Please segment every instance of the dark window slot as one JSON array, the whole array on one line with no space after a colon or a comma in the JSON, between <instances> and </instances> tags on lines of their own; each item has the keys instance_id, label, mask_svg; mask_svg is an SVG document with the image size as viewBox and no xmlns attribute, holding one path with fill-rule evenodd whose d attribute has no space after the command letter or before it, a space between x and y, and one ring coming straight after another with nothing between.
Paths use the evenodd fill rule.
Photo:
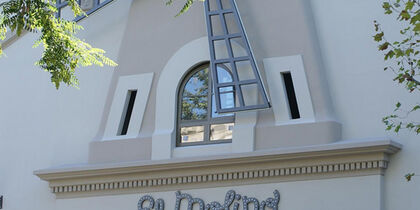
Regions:
<instances>
[{"instance_id":1,"label":"dark window slot","mask_svg":"<svg viewBox=\"0 0 420 210\"><path fill-rule=\"evenodd\" d=\"M294 119L299 119L300 117L300 115L294 87L292 77L290 72L285 72L287 73L282 73L284 83L286 90L288 100L289 108L291 114L291 118Z\"/></svg>"},{"instance_id":2,"label":"dark window slot","mask_svg":"<svg viewBox=\"0 0 420 210\"><path fill-rule=\"evenodd\" d=\"M119 135L126 135L127 133L131 117L134 105L137 92L137 90L131 90L129 91L128 91L125 108L125 115L123 111L123 114L124 118L123 119L121 122L123 123L121 129L119 133ZM128 100L128 104L127 102Z\"/></svg>"}]
</instances>

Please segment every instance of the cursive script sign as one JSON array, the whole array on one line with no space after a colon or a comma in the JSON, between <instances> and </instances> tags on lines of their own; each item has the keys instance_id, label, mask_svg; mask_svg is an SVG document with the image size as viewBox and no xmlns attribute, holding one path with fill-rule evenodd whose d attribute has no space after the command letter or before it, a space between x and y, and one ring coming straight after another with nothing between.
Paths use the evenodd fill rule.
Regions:
<instances>
[{"instance_id":1,"label":"cursive script sign","mask_svg":"<svg viewBox=\"0 0 420 210\"><path fill-rule=\"evenodd\" d=\"M273 210L278 210L278 206L280 198L280 193L276 190L273 192L274 196L273 198L268 198L260 202L258 199L237 194L234 190L231 190L226 193L225 199L223 204L215 201L205 204L203 200L199 198L194 198L190 195L186 193L182 193L178 191L174 194L176 195L175 210L180 210L181 206L181 201L186 199L187 203L187 210L193 210L193 205L195 204L199 206L199 210L228 210L232 207L233 210L238 210L241 203L243 210L248 210L249 206L252 205L254 210L263 210L267 207ZM138 204L138 210L164 210L164 199L157 199L155 202L154 198L149 195L145 195L139 199ZM148 204L144 204L147 200Z\"/></svg>"}]
</instances>

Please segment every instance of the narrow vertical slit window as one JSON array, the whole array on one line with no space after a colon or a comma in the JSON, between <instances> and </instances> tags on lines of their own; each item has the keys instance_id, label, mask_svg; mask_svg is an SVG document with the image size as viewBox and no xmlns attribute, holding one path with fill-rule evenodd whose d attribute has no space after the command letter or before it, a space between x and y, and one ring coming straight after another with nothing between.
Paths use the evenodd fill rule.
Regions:
<instances>
[{"instance_id":1,"label":"narrow vertical slit window","mask_svg":"<svg viewBox=\"0 0 420 210\"><path fill-rule=\"evenodd\" d=\"M120 127L118 134L121 135L126 135L128 130L129 125L133 109L137 93L137 90L129 90L127 95L125 104L124 109L121 120Z\"/></svg>"},{"instance_id":2,"label":"narrow vertical slit window","mask_svg":"<svg viewBox=\"0 0 420 210\"><path fill-rule=\"evenodd\" d=\"M288 102L290 112L292 120L293 119L299 119L300 117L300 115L294 87L291 73L289 72L284 72L286 73L282 73L282 75L286 91Z\"/></svg>"}]
</instances>

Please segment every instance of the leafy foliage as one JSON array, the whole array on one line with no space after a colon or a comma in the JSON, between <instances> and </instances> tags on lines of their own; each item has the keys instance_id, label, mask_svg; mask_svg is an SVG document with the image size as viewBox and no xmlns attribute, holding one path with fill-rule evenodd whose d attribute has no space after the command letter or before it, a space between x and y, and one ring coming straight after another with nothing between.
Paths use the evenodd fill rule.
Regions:
<instances>
[{"instance_id":1,"label":"leafy foliage","mask_svg":"<svg viewBox=\"0 0 420 210\"><path fill-rule=\"evenodd\" d=\"M15 31L18 36L22 35L23 30L33 33L40 33L39 38L34 45L35 48L42 44L44 48L42 56L36 63L40 67L51 74L51 80L58 90L61 83L71 86L78 87L78 82L75 73L76 68L80 66L89 66L94 65L103 66L105 65L114 66L118 65L115 62L105 56L105 51L101 49L93 47L75 36L76 32L83 29L81 26L74 22L55 17L55 13L57 12L55 0L10 0L0 4L0 39L4 40L7 30ZM76 16L85 15L78 5L77 0L66 0ZM1 45L0 47L0 55L2 54Z\"/></svg>"},{"instance_id":2,"label":"leafy foliage","mask_svg":"<svg viewBox=\"0 0 420 210\"><path fill-rule=\"evenodd\" d=\"M392 62L389 66L385 67L384 70L390 70L395 73L394 81L404 85L407 90L411 93L420 91L420 83L419 79L420 69L420 47L420 0L410 0L404 1L400 0L396 0L392 2L384 2L382 6L386 15L396 15L398 20L403 27L400 31L400 33L402 40L392 42L387 40L380 24L376 20L374 23L376 33L373 37L375 41L379 43L378 49L384 53L384 60ZM402 109L402 105L399 101L395 106L394 114L387 116L382 119L383 123L387 126L386 130L392 130L397 133L404 128L413 131L418 135L420 132L420 122L413 122L407 118L415 112L420 111L420 105L418 104L413 105L407 109Z\"/></svg>"},{"instance_id":3,"label":"leafy foliage","mask_svg":"<svg viewBox=\"0 0 420 210\"><path fill-rule=\"evenodd\" d=\"M186 1L182 8L181 9L177 14L176 16L179 16L183 14L188 11L196 0L184 0ZM166 3L166 5L172 5L174 0L168 0ZM201 1L206 1L204 0L198 0Z\"/></svg>"},{"instance_id":4,"label":"leafy foliage","mask_svg":"<svg viewBox=\"0 0 420 210\"><path fill-rule=\"evenodd\" d=\"M405 177L407 181L407 182L411 181L412 177L417 175L414 174L416 173L409 173L405 175Z\"/></svg>"}]
</instances>

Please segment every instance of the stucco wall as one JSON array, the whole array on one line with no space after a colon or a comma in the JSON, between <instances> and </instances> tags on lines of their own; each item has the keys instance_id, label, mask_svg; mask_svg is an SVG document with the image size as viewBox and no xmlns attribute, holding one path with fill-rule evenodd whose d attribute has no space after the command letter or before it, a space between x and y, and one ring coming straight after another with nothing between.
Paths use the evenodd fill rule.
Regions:
<instances>
[{"instance_id":1,"label":"stucco wall","mask_svg":"<svg viewBox=\"0 0 420 210\"><path fill-rule=\"evenodd\" d=\"M120 65L112 78L98 135L95 140L100 141L107 139L106 125L110 119L109 115L115 95L120 93L115 92L120 77L130 75L136 75L153 72L154 77L150 92L149 97L141 100L148 100L142 124L137 137L131 141L143 142L148 145L151 137L160 133L164 130L172 135L171 141L175 141L173 127L163 129L155 126L162 124L176 124L172 122L173 112L168 112L171 116L161 116L156 113L160 111L155 109L163 103L168 105L165 110L176 107L176 100L172 98L157 99L157 90L161 89L165 92L173 92L177 90L181 77L172 78L176 85L172 82L163 84L159 82L161 77L169 75L162 75L170 63L183 61L187 60L173 61L175 54L181 49L188 46L196 40L206 36L206 30L202 3L197 3L185 14L176 18L174 16L182 6L182 2L177 2L171 8L151 0L143 1L134 1L130 8L129 20L123 40L119 58ZM259 66L265 81L263 59L267 58L297 55L302 55L304 68L303 73L307 80L296 78L307 83L309 97L308 104L313 111L310 122L315 122L335 121L335 116L331 101L320 52L310 2L306 1L278 1L272 0L257 3L253 1L244 0L237 3L251 44ZM315 134L309 132L301 136L294 136L292 140L281 134L282 129L276 129L274 115L271 109L258 112L256 121L255 132L247 133L241 136L250 136L253 140L249 142L248 148L254 149L255 141L259 141L267 145L257 148L265 148L281 146L292 146L317 144L335 141L341 139L340 126L329 126L322 123L321 129L315 128L318 124L306 124L314 130L318 130L325 139L315 138L309 139ZM198 63L185 63L182 71L186 71ZM158 149L167 157L171 157L170 150ZM272 89L274 95L280 90ZM136 160L137 156L132 154L132 160ZM165 143L169 149L172 143ZM154 143L162 145L162 143L155 140ZM293 17L293 22L289 21L289 17ZM131 154L136 151L126 151ZM246 130L255 130L250 127ZM157 156L152 154L152 158ZM263 13L267 15L258 15ZM206 60L197 60L201 62ZM278 142L269 144L274 141Z\"/></svg>"},{"instance_id":2,"label":"stucco wall","mask_svg":"<svg viewBox=\"0 0 420 210\"><path fill-rule=\"evenodd\" d=\"M0 195L4 196L3 209L17 210L24 209L56 209L54 197L48 189L48 184L39 180L33 173L35 169L79 162L86 162L88 155L89 142L93 139L97 132L110 82L113 72L113 68L107 67L102 68L96 67L83 68L79 71L80 89L70 88L63 86L57 91L50 81L49 74L33 65L41 55L41 48L32 49L32 46L38 35L26 34L4 50L5 57L0 58L0 151ZM125 28L130 1L124 0L109 5L80 23L86 29L78 34L94 46L105 49L110 58L117 60L121 40Z\"/></svg>"},{"instance_id":3,"label":"stucco wall","mask_svg":"<svg viewBox=\"0 0 420 210\"><path fill-rule=\"evenodd\" d=\"M145 138L149 142L154 130L154 104L156 100L156 85L160 71L174 52L190 41L206 35L201 5L197 4L186 14L178 18L173 18L180 5L166 7L163 2L151 0L117 1L80 23L86 28L80 35L94 45L105 49L110 57L118 61L119 65L114 73L110 68L101 69L94 67L80 73L80 90L63 87L57 92L49 81L49 75L32 65L40 55L40 49L32 49L31 45L37 37L27 34L5 50L7 57L0 59L0 188L0 195L4 195L4 209L18 210L23 209L135 209L137 200L142 196L136 194L116 196L62 200L55 200L54 195L50 193L47 184L32 174L33 170L65 164L82 163L87 161L89 144L92 140L101 140L117 81L119 76L151 72L156 72L139 138ZM411 183L404 182L403 175L409 172L420 172L418 136L403 131L398 135L386 132L380 118L391 112L396 101L414 102L418 95L408 94L392 81L392 73L383 71L383 60L372 39L373 31L373 20L377 19L384 23L384 29L390 29L397 26L393 19L384 17L379 1L314 0L304 4L300 1L263 1L237 0L260 67L263 58L304 54L306 71L319 72L327 78L319 78L309 85L325 92L312 95L317 101L323 119L333 118L342 123L342 139L350 139L387 136L404 144L403 150L392 157L384 179L384 209L417 209L420 204L418 198L420 183L416 176ZM317 181L310 181L272 185L249 186L235 188L246 195L257 189L270 196L274 188L281 190L280 209L352 209L377 209L379 177L362 177ZM193 190L188 193L211 200L222 200L227 188ZM271 110L260 114L259 123L268 125L274 121ZM156 198L166 196L172 200L174 192L154 193ZM342 202L348 204L337 208ZM316 43L319 39L320 52ZM370 206L373 199L376 206ZM125 30L127 19L129 27Z\"/></svg>"},{"instance_id":4,"label":"stucco wall","mask_svg":"<svg viewBox=\"0 0 420 210\"><path fill-rule=\"evenodd\" d=\"M394 140L401 142L404 146L403 150L391 158L391 163L385 175L385 209L389 210L396 209L419 209L420 202L417 198L420 191L420 180L415 178L412 182L407 183L403 177L408 172L420 172L419 159L420 142L417 135L403 131L396 135L391 132L386 132L384 125L381 121L382 117L391 114L397 101L407 104L418 102L419 93L408 94L402 86L392 81L393 73L383 71L384 64L383 57L378 51L372 37L374 33L373 20L377 20L382 23L382 27L387 31L391 38L395 38L399 30L399 24L393 17L385 16L380 2L359 0L353 1L340 0L336 1L320 0L313 0L312 2L315 20L324 59L334 107L339 121L343 126L343 139L350 139L380 136L388 136Z\"/></svg>"}]
</instances>

